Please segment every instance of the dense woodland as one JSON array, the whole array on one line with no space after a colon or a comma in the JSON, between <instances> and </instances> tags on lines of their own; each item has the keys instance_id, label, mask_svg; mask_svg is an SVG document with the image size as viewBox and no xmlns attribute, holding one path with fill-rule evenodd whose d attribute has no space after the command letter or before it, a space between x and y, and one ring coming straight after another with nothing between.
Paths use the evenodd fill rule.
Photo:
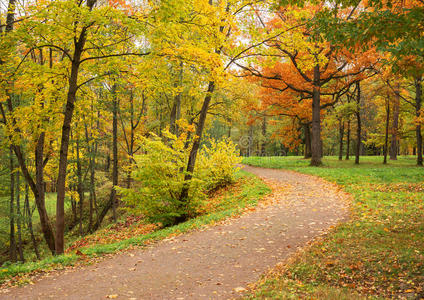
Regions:
<instances>
[{"instance_id":1,"label":"dense woodland","mask_svg":"<svg viewBox=\"0 0 424 300\"><path fill-rule=\"evenodd\" d=\"M241 161L239 156L275 156L298 155L310 160L311 166L320 166L323 155L336 155L341 160L350 159L359 165L361 155L380 155L382 165L397 159L397 155L415 155L417 164L423 166L422 125L424 121L422 104L424 61L424 4L423 0L401 1L313 1L179 0L145 1L105 0L20 1L1 1L0 11L0 263L32 260L66 252L67 242L88 234L127 215L144 216L151 222L167 226L179 223L195 216L197 201L207 201L208 194L234 181L234 166Z\"/></svg>"}]
</instances>

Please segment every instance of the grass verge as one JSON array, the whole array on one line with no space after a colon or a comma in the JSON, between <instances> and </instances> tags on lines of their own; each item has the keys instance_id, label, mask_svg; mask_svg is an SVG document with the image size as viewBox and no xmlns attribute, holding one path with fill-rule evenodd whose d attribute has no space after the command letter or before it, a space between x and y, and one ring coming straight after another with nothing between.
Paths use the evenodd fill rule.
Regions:
<instances>
[{"instance_id":1,"label":"grass verge","mask_svg":"<svg viewBox=\"0 0 424 300\"><path fill-rule=\"evenodd\" d=\"M323 167L309 167L309 161L296 157L250 157L244 159L243 163L255 166L288 169L318 176L342 186L345 191L353 195L353 215L351 221L340 225L328 235L291 259L286 265L278 267L258 282L249 299L357 299L361 296L369 298L391 298L420 299L424 298L424 185L423 180L424 168L415 166L414 157L401 157L396 161L390 161L388 165L382 165L382 157L363 157L359 166L350 161L339 161L334 157L325 157Z\"/></svg>"},{"instance_id":2,"label":"grass verge","mask_svg":"<svg viewBox=\"0 0 424 300\"><path fill-rule=\"evenodd\" d=\"M55 269L59 269L81 263L88 263L93 262L95 258L108 253L113 253L133 247L137 246L141 246L176 235L241 214L248 208L254 207L270 190L260 178L243 171L239 171L237 175L237 183L220 191L209 199L202 215L188 221L175 226L160 229L148 224L136 223L127 228L124 226L117 226L123 229L123 233L118 230L116 225L112 225L90 236L84 237L83 241L75 242L71 245L72 252L63 255L47 258L37 262L31 262L20 264L13 264L0 268L0 283L9 284L23 283L28 282L30 276L40 272L44 272ZM146 230L143 234L135 234L142 226L147 226L153 230Z\"/></svg>"}]
</instances>

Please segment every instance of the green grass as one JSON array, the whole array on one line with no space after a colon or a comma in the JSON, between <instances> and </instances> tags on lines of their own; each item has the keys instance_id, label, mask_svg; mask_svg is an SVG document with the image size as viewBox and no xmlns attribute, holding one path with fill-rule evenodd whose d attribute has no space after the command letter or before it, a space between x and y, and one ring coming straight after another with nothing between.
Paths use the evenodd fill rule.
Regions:
<instances>
[{"instance_id":1,"label":"green grass","mask_svg":"<svg viewBox=\"0 0 424 300\"><path fill-rule=\"evenodd\" d=\"M274 168L282 168L319 176L343 187L345 191L353 195L352 212L352 220L337 227L321 241L315 244L294 258L288 265L265 277L259 284L249 299L296 299L300 298L327 299L357 299L359 294L377 298L408 297L412 299L424 297L424 168L415 166L415 159L411 157L401 157L396 161L389 161L388 165L382 165L382 157L361 157L361 165L354 165L353 161L339 161L334 157L325 157L323 161L324 165L318 168L309 166L309 161L298 157L250 157L243 160L245 164Z\"/></svg>"},{"instance_id":2,"label":"green grass","mask_svg":"<svg viewBox=\"0 0 424 300\"><path fill-rule=\"evenodd\" d=\"M134 246L140 246L177 234L183 233L224 219L233 216L241 214L245 207L256 206L259 200L271 191L259 178L241 170L237 175L238 188L231 188L224 190L218 205L214 206L214 209L208 213L175 226L165 228L143 235L137 236L112 243L93 245L79 249L85 256L82 257L75 254L70 254L47 258L37 262L30 262L22 264L13 264L0 268L0 284L15 276L20 276L37 271L46 271L76 264L81 258L94 257L108 253L113 253Z\"/></svg>"}]
</instances>

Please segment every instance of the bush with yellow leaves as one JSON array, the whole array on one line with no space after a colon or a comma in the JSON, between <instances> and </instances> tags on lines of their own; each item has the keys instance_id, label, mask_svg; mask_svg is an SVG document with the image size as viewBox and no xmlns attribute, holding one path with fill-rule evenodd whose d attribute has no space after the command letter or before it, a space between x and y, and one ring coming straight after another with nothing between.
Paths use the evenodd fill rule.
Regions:
<instances>
[{"instance_id":1,"label":"bush with yellow leaves","mask_svg":"<svg viewBox=\"0 0 424 300\"><path fill-rule=\"evenodd\" d=\"M194 138L192 126L180 123L179 127L180 135L176 136L167 130L163 131L163 138L153 135L149 138L141 137L143 154L134 156L136 163L132 172L132 176L134 183L133 187L129 189L123 188L118 188L123 200L127 205L127 209L132 213L144 215L150 223L161 223L164 227L177 223L181 218L194 217L198 208L206 197L205 193L209 190L224 186L234 181L234 174L236 170L236 164L240 162L235 146L231 141L226 139L218 142L210 140L210 147L205 147L200 151L197 166L191 180L185 181L185 172L192 143ZM189 198L181 202L181 193L185 185L189 186Z\"/></svg>"},{"instance_id":2,"label":"bush with yellow leaves","mask_svg":"<svg viewBox=\"0 0 424 300\"><path fill-rule=\"evenodd\" d=\"M237 170L237 164L241 163L241 158L238 153L236 146L229 138L225 138L217 142L215 139L209 140L210 146L204 146L200 152L196 172L198 177L206 182L205 189L208 191L215 190L219 188L224 187L234 182L235 178L235 173Z\"/></svg>"}]
</instances>

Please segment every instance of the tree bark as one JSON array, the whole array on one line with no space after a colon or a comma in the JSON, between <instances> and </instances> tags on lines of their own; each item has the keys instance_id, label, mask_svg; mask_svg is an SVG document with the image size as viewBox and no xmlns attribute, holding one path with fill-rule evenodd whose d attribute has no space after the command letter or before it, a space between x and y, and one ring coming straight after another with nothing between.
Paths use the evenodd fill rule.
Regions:
<instances>
[{"instance_id":1,"label":"tree bark","mask_svg":"<svg viewBox=\"0 0 424 300\"><path fill-rule=\"evenodd\" d=\"M350 124L350 118L347 123L347 127L346 142L346 153L345 160L349 160L350 158L350 135L351 131Z\"/></svg>"},{"instance_id":2,"label":"tree bark","mask_svg":"<svg viewBox=\"0 0 424 300\"><path fill-rule=\"evenodd\" d=\"M15 18L16 0L9 0L8 5L8 9L6 19L6 24L5 29L6 33L11 32L13 29Z\"/></svg>"},{"instance_id":3,"label":"tree bark","mask_svg":"<svg viewBox=\"0 0 424 300\"><path fill-rule=\"evenodd\" d=\"M20 204L20 177L19 170L16 174L16 215L18 240L17 247L20 259L20 261L25 262L23 250L22 235L22 214Z\"/></svg>"},{"instance_id":4,"label":"tree bark","mask_svg":"<svg viewBox=\"0 0 424 300\"><path fill-rule=\"evenodd\" d=\"M113 218L114 222L118 221L117 220L117 208L116 189L115 189L118 185L118 127L118 105L117 88L116 83L112 88L113 114L113 140L112 144L113 158L112 181L113 185L110 196L110 200L112 204Z\"/></svg>"},{"instance_id":5,"label":"tree bark","mask_svg":"<svg viewBox=\"0 0 424 300\"><path fill-rule=\"evenodd\" d=\"M389 98L387 98L386 101L386 118L385 137L385 142L383 150L384 160L383 159L383 164L387 164L388 143L389 130L390 116L390 105Z\"/></svg>"},{"instance_id":6,"label":"tree bark","mask_svg":"<svg viewBox=\"0 0 424 300\"><path fill-rule=\"evenodd\" d=\"M81 237L83 234L83 214L84 194L83 182L82 173L82 169L80 157L80 148L79 137L77 134L76 139L76 154L77 174L78 181L77 185L77 189L79 197L79 233Z\"/></svg>"},{"instance_id":7,"label":"tree bark","mask_svg":"<svg viewBox=\"0 0 424 300\"><path fill-rule=\"evenodd\" d=\"M33 229L32 220L33 210L32 212L29 203L29 191L27 183L25 186L25 206L27 210L26 215L27 213L27 226L30 233L31 239L33 246L34 251L38 260L40 260L40 256L36 239L34 233Z\"/></svg>"},{"instance_id":8,"label":"tree bark","mask_svg":"<svg viewBox=\"0 0 424 300\"><path fill-rule=\"evenodd\" d=\"M15 193L15 178L14 169L13 154L12 147L10 147L9 159L10 165L10 193L9 216L10 220L9 249L9 255L10 259L12 262L16 262L17 258L16 246L15 231L15 213L14 209Z\"/></svg>"},{"instance_id":9,"label":"tree bark","mask_svg":"<svg viewBox=\"0 0 424 300\"><path fill-rule=\"evenodd\" d=\"M344 128L344 123L340 118L339 123L339 155L338 159L341 160L343 159L343 146Z\"/></svg>"},{"instance_id":10,"label":"tree bark","mask_svg":"<svg viewBox=\"0 0 424 300\"><path fill-rule=\"evenodd\" d=\"M395 95L393 105L393 112L392 129L392 133L390 151L390 160L397 160L398 146L399 148L398 137L398 131L400 100L399 89L399 85L397 85L397 90L396 88Z\"/></svg>"},{"instance_id":11,"label":"tree bark","mask_svg":"<svg viewBox=\"0 0 424 300\"><path fill-rule=\"evenodd\" d=\"M71 195L70 198L72 213L72 224L70 224L69 229L73 228L77 223L78 221L77 204L75 199L73 195ZM75 191L74 185L71 185L70 188L70 190Z\"/></svg>"},{"instance_id":12,"label":"tree bark","mask_svg":"<svg viewBox=\"0 0 424 300\"><path fill-rule=\"evenodd\" d=\"M96 142L92 144L91 140L93 136L92 134L90 135L88 131L88 124L86 123L84 124L85 130L85 135L87 146L89 153L89 170L90 174L89 195L89 219L87 232L91 232L92 224L93 226L93 221L94 205L96 196L95 185L95 162L97 150ZM93 109L93 105L91 108Z\"/></svg>"},{"instance_id":13,"label":"tree bark","mask_svg":"<svg viewBox=\"0 0 424 300\"><path fill-rule=\"evenodd\" d=\"M70 134L71 125L75 101L76 101L77 85L80 58L82 50L82 46L78 46L75 50L76 54L72 63L71 76L69 80L69 88L67 96L67 100L62 128L61 140L60 144L59 165L57 183L56 221L56 223L55 253L58 255L64 253L64 231L65 227L64 210L64 206L66 182L66 177L68 158L68 153Z\"/></svg>"},{"instance_id":14,"label":"tree bark","mask_svg":"<svg viewBox=\"0 0 424 300\"><path fill-rule=\"evenodd\" d=\"M311 151L311 166L320 166L322 163L321 159L322 155L321 150L322 150L321 139L321 133L320 110L320 88L319 84L320 80L320 69L318 64L314 68L314 79L312 109L312 128Z\"/></svg>"},{"instance_id":15,"label":"tree bark","mask_svg":"<svg viewBox=\"0 0 424 300\"><path fill-rule=\"evenodd\" d=\"M91 232L93 232L100 228L102 222L107 213L112 207L113 204L111 200L110 199L112 198L109 198L109 200L103 208L99 215L98 216L96 222L93 227L92 226Z\"/></svg>"},{"instance_id":16,"label":"tree bark","mask_svg":"<svg viewBox=\"0 0 424 300\"><path fill-rule=\"evenodd\" d=\"M311 153L311 139L310 124L308 123L304 125L303 124L304 129L305 139L305 144L304 157L305 159L310 158L311 158L312 154Z\"/></svg>"},{"instance_id":17,"label":"tree bark","mask_svg":"<svg viewBox=\"0 0 424 300\"><path fill-rule=\"evenodd\" d=\"M357 105L357 109L355 113L356 114L357 122L357 139L355 157L355 164L359 164L360 155L361 141L361 95L360 82L357 82L356 85L357 96L356 99Z\"/></svg>"},{"instance_id":18,"label":"tree bark","mask_svg":"<svg viewBox=\"0 0 424 300\"><path fill-rule=\"evenodd\" d=\"M421 131L421 126L418 122L416 125L416 141L417 147L416 145L417 165L419 166L423 166L423 141ZM416 77L414 82L415 86L415 90L416 94L415 101L416 117L419 117L422 104L422 77Z\"/></svg>"},{"instance_id":19,"label":"tree bark","mask_svg":"<svg viewBox=\"0 0 424 300\"><path fill-rule=\"evenodd\" d=\"M134 104L133 93L131 90L130 101L130 139L128 145L128 153L129 159L128 164L129 162L127 177L127 188L129 189L131 186L132 178L131 176L134 151L135 137L135 132L134 132L137 126L134 123ZM142 112L141 115L143 114L144 107L145 101L143 96ZM125 136L125 130L124 125L122 129L122 130ZM137 125L140 120L139 118L136 123Z\"/></svg>"}]
</instances>

